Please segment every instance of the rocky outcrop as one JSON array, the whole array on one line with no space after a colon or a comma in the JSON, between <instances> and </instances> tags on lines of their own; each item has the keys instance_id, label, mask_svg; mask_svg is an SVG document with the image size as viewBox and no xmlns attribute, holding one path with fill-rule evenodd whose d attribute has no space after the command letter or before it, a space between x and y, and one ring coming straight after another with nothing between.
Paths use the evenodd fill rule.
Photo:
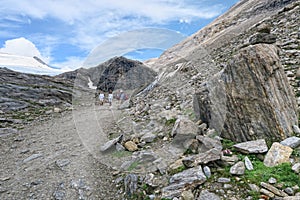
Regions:
<instances>
[{"instance_id":1,"label":"rocky outcrop","mask_svg":"<svg viewBox=\"0 0 300 200\"><path fill-rule=\"evenodd\" d=\"M107 91L106 92L110 90L113 91L117 89L132 90L145 86L144 87L154 81L156 73L142 63L138 61L134 61L123 57L117 57L112 59L108 65L106 65L104 71L98 79L97 90Z\"/></svg>"},{"instance_id":2,"label":"rocky outcrop","mask_svg":"<svg viewBox=\"0 0 300 200\"><path fill-rule=\"evenodd\" d=\"M21 73L10 70L6 68L0 68L0 110L5 113L13 112L21 110L27 110L31 108L40 108L48 106L57 106L65 104L70 104L72 96L72 85L65 82L49 76L36 75L30 74Z\"/></svg>"},{"instance_id":3,"label":"rocky outcrop","mask_svg":"<svg viewBox=\"0 0 300 200\"><path fill-rule=\"evenodd\" d=\"M196 112L201 120L209 124L209 127L215 129L220 132L222 137L241 142L242 141L254 140L260 138L267 138L270 140L278 140L288 137L293 131L292 125L297 124L296 101L278 57L278 50L275 46L266 44L257 44L242 49L224 69L210 80L203 84L200 92L195 95L194 106Z\"/></svg>"},{"instance_id":4,"label":"rocky outcrop","mask_svg":"<svg viewBox=\"0 0 300 200\"><path fill-rule=\"evenodd\" d=\"M82 68L69 72L63 73L55 77L63 80L67 80L72 82L76 88L85 89L90 89L88 86L89 80L100 90L107 92L110 90L113 91L118 89L129 90L133 90L149 84L155 80L156 73L141 62L128 59L124 57L115 57L103 63L102 63L95 67L87 68Z\"/></svg>"}]
</instances>

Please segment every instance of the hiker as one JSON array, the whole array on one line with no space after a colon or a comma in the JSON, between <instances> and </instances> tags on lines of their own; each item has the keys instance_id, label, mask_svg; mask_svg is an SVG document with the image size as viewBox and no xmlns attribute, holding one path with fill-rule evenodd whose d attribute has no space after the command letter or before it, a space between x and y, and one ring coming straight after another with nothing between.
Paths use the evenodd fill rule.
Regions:
<instances>
[{"instance_id":1,"label":"hiker","mask_svg":"<svg viewBox=\"0 0 300 200\"><path fill-rule=\"evenodd\" d=\"M112 91L110 89L108 96L108 100L110 107L112 105L112 101L113 97Z\"/></svg>"},{"instance_id":2,"label":"hiker","mask_svg":"<svg viewBox=\"0 0 300 200\"><path fill-rule=\"evenodd\" d=\"M101 90L99 95L100 105L103 105L105 96L103 92Z\"/></svg>"}]
</instances>

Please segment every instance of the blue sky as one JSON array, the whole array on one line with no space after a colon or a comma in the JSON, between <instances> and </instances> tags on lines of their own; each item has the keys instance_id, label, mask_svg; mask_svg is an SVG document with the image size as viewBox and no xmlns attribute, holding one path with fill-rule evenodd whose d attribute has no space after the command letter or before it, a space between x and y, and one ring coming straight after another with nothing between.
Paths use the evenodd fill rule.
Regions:
<instances>
[{"instance_id":1,"label":"blue sky","mask_svg":"<svg viewBox=\"0 0 300 200\"><path fill-rule=\"evenodd\" d=\"M118 42L118 38L125 39L117 36L133 30L148 30L152 28L173 31L167 39L169 45L177 43L179 39L179 34L183 36L189 36L209 23L218 16L226 11L239 0L125 0L87 0L83 1L79 0L0 0L0 52L20 55L41 57L44 61L53 66L60 68L76 68L82 65L90 52L112 38L115 38L115 42ZM167 46L163 45L162 47L156 45L152 48L142 48L125 53L128 57L143 60L154 56L158 56ZM147 36L147 32L144 37L154 42L157 38L151 34ZM136 41L127 41L133 43Z\"/></svg>"}]
</instances>

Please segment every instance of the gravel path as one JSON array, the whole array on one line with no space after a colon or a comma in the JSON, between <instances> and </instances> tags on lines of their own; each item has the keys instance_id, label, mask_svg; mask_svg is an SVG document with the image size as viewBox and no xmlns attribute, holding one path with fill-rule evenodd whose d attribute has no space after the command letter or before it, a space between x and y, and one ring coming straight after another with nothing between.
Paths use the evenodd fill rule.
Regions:
<instances>
[{"instance_id":1,"label":"gravel path","mask_svg":"<svg viewBox=\"0 0 300 200\"><path fill-rule=\"evenodd\" d=\"M98 150L105 141L102 141L106 130L111 128L114 117L120 113L116 109L107 105L101 107L97 106L82 107L71 112L58 113L50 120L34 123L15 134L0 137L0 160L1 164L0 179L0 199L6 200L17 199L117 199L121 199L117 194L117 190L113 183L112 169L103 163L99 156Z\"/></svg>"}]
</instances>

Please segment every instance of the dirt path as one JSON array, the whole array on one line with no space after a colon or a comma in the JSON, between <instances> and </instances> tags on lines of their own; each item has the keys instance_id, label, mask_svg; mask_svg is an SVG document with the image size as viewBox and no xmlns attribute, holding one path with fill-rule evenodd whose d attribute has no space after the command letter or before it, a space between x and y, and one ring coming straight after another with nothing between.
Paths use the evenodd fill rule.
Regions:
<instances>
[{"instance_id":1,"label":"dirt path","mask_svg":"<svg viewBox=\"0 0 300 200\"><path fill-rule=\"evenodd\" d=\"M71 112L62 113L50 120L33 124L20 131L16 134L0 137L0 160L1 164L0 179L0 199L6 200L17 199L118 199L117 190L112 182L111 168L104 164L105 160L101 160L98 153L99 146L104 143L103 138L112 125L113 119L117 118L120 113L115 106L111 107L107 106L91 106L78 108Z\"/></svg>"}]
</instances>

